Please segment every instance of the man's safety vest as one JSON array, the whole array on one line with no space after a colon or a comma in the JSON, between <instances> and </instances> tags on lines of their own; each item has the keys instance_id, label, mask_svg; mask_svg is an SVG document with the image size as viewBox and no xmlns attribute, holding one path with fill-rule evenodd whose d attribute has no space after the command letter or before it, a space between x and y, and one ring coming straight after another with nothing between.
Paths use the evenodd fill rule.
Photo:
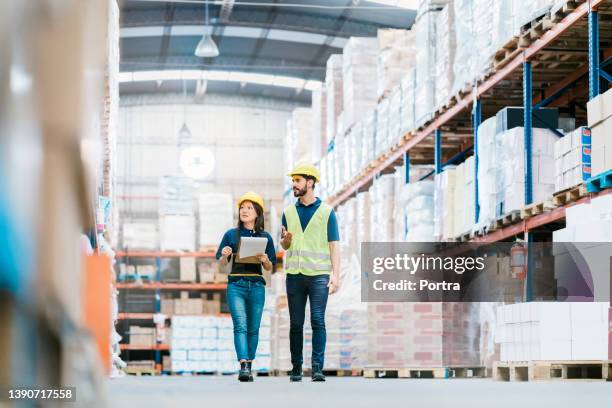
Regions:
<instances>
[{"instance_id":1,"label":"man's safety vest","mask_svg":"<svg viewBox=\"0 0 612 408\"><path fill-rule=\"evenodd\" d=\"M285 209L284 213L287 224L287 229L292 235L292 243L286 254L285 269L288 274L302 274L311 276L331 273L332 267L327 231L328 222L332 209L329 205L322 202L303 231L295 204Z\"/></svg>"}]
</instances>

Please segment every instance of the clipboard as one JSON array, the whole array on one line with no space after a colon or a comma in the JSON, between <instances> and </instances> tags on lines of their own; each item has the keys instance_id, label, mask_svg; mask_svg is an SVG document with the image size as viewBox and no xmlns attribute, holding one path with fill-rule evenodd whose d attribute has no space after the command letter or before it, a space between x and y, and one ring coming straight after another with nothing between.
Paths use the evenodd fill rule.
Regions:
<instances>
[{"instance_id":1,"label":"clipboard","mask_svg":"<svg viewBox=\"0 0 612 408\"><path fill-rule=\"evenodd\" d=\"M251 264L262 264L257 257L253 255L242 257L240 255L241 248L242 246L243 240L249 240L253 246L261 246L263 249L260 251L255 251L258 252L265 253L265 249L267 244L268 239L264 237L241 237L241 238L238 244L238 250L236 255L234 261L238 263Z\"/></svg>"}]
</instances>

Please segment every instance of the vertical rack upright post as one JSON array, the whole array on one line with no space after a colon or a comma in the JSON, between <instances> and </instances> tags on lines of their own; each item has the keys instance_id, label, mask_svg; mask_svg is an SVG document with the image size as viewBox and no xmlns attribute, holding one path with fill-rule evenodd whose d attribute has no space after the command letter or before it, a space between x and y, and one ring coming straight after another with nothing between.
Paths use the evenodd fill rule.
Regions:
<instances>
[{"instance_id":1,"label":"vertical rack upright post","mask_svg":"<svg viewBox=\"0 0 612 408\"><path fill-rule=\"evenodd\" d=\"M523 64L523 88L524 130L524 204L528 205L532 203L533 199L532 156L532 83L532 66L530 61L525 60ZM533 297L533 258L532 247L533 237L531 233L525 231L525 238L527 246L527 271L525 291L525 295L526 301L532 301Z\"/></svg>"},{"instance_id":2,"label":"vertical rack upright post","mask_svg":"<svg viewBox=\"0 0 612 408\"><path fill-rule=\"evenodd\" d=\"M588 15L588 23L589 67L589 101L599 95L600 91L600 83L599 44L599 24L598 11L590 9Z\"/></svg>"},{"instance_id":3,"label":"vertical rack upright post","mask_svg":"<svg viewBox=\"0 0 612 408\"><path fill-rule=\"evenodd\" d=\"M474 142L473 146L474 156L474 194L475 206L474 223L477 224L479 220L480 207L479 206L479 191L478 174L479 162L478 139L478 129L481 123L481 103L480 99L475 99L473 106L472 118L472 122L474 135Z\"/></svg>"},{"instance_id":4,"label":"vertical rack upright post","mask_svg":"<svg viewBox=\"0 0 612 408\"><path fill-rule=\"evenodd\" d=\"M442 148L441 133L440 129L436 129L434 133L434 150L435 170L435 174L440 174L442 171Z\"/></svg>"}]
</instances>

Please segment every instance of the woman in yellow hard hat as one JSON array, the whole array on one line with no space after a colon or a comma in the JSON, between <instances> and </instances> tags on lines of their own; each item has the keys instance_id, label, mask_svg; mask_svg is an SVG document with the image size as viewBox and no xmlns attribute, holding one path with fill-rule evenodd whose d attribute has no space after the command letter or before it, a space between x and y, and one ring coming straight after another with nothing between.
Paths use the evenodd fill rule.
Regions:
<instances>
[{"instance_id":1,"label":"woman in yellow hard hat","mask_svg":"<svg viewBox=\"0 0 612 408\"><path fill-rule=\"evenodd\" d=\"M262 267L268 271L272 270L276 260L276 255L272 238L270 234L264 230L264 203L262 197L255 193L249 191L238 200L239 219L237 228L230 229L224 235L217 251L216 257L224 267L231 263L231 270L228 278L227 299L234 327L234 342L237 358L240 364L240 370L238 376L239 381L253 381L253 377L251 372L253 359L255 358L258 341L259 328L265 300L265 281L262 275ZM244 263L235 257L242 237L263 237L268 239L265 252L256 255L257 263Z\"/></svg>"}]
</instances>

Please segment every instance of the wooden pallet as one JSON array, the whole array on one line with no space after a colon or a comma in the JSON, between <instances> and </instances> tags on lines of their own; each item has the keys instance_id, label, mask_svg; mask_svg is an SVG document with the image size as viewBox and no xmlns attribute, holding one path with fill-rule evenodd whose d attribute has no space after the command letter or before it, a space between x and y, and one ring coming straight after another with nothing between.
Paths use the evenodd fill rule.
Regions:
<instances>
[{"instance_id":1,"label":"wooden pallet","mask_svg":"<svg viewBox=\"0 0 612 408\"><path fill-rule=\"evenodd\" d=\"M601 191L608 188L612 188L612 169L607 171L593 177L586 181L586 188L587 192L592 193Z\"/></svg>"},{"instance_id":2,"label":"wooden pallet","mask_svg":"<svg viewBox=\"0 0 612 408\"><path fill-rule=\"evenodd\" d=\"M335 377L354 377L362 375L362 369L336 369L332 368L330 369L324 369L322 373L326 376ZM284 377L289 375L289 371L285 370L280 370L277 369L268 371L265 375L270 376ZM303 369L303 377L310 377L312 372L311 369Z\"/></svg>"},{"instance_id":3,"label":"wooden pallet","mask_svg":"<svg viewBox=\"0 0 612 408\"><path fill-rule=\"evenodd\" d=\"M585 184L582 184L575 186L556 193L553 196L552 201L553 205L558 206L562 206L574 202L587 195L587 189Z\"/></svg>"},{"instance_id":4,"label":"wooden pallet","mask_svg":"<svg viewBox=\"0 0 612 408\"><path fill-rule=\"evenodd\" d=\"M526 206L521 209L521 219L527 219L532 217L549 211L557 207L552 202L547 200L543 202L531 204Z\"/></svg>"},{"instance_id":5,"label":"wooden pallet","mask_svg":"<svg viewBox=\"0 0 612 408\"><path fill-rule=\"evenodd\" d=\"M363 374L364 378L482 378L486 376L486 371L485 367L414 367L392 368L380 368L372 367L363 369Z\"/></svg>"},{"instance_id":6,"label":"wooden pallet","mask_svg":"<svg viewBox=\"0 0 612 408\"><path fill-rule=\"evenodd\" d=\"M156 370L154 369L134 368L126 367L124 370L125 373L129 375L138 376L146 376L144 375L150 376L154 376L158 374Z\"/></svg>"},{"instance_id":7,"label":"wooden pallet","mask_svg":"<svg viewBox=\"0 0 612 408\"><path fill-rule=\"evenodd\" d=\"M512 382L519 381L560 380L612 380L612 361L605 360L603 361L537 361L515 362L495 362L493 368L493 378L498 381L508 381Z\"/></svg>"}]
</instances>

